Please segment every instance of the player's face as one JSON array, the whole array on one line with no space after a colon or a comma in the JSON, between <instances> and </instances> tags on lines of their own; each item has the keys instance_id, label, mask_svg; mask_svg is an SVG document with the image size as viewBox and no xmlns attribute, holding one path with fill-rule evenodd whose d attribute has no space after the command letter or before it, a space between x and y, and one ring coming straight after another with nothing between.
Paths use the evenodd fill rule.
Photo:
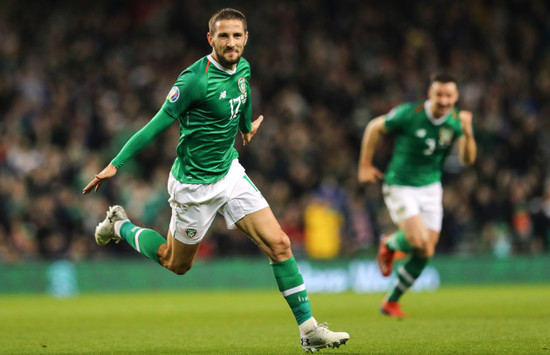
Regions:
<instances>
[{"instance_id":1,"label":"player's face","mask_svg":"<svg viewBox=\"0 0 550 355\"><path fill-rule=\"evenodd\" d=\"M234 19L216 21L214 34L208 33L207 36L209 42L213 49L212 55L216 61L221 64L225 68L233 70L241 57L248 38L248 32L244 31L244 27L242 21Z\"/></svg>"},{"instance_id":2,"label":"player's face","mask_svg":"<svg viewBox=\"0 0 550 355\"><path fill-rule=\"evenodd\" d=\"M443 83L435 81L430 87L428 95L431 101L431 109L433 116L437 118L446 115L453 108L459 97L458 88L454 82Z\"/></svg>"}]
</instances>

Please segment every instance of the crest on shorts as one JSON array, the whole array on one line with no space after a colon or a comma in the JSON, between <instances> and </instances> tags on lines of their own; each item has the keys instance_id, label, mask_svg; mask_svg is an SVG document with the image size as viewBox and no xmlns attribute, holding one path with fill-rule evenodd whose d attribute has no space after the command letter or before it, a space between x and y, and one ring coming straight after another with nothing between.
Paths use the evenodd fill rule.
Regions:
<instances>
[{"instance_id":1,"label":"crest on shorts","mask_svg":"<svg viewBox=\"0 0 550 355\"><path fill-rule=\"evenodd\" d=\"M453 138L454 134L453 130L450 128L446 127L442 127L439 131L439 144L442 145L446 145L450 144Z\"/></svg>"},{"instance_id":2,"label":"crest on shorts","mask_svg":"<svg viewBox=\"0 0 550 355\"><path fill-rule=\"evenodd\" d=\"M193 238L197 237L198 233L197 229L191 228L189 228L185 230L185 236L190 239L195 239Z\"/></svg>"},{"instance_id":3,"label":"crest on shorts","mask_svg":"<svg viewBox=\"0 0 550 355\"><path fill-rule=\"evenodd\" d=\"M239 78L238 83L239 90L244 94L246 93L246 81L244 77L240 77L242 78Z\"/></svg>"},{"instance_id":4,"label":"crest on shorts","mask_svg":"<svg viewBox=\"0 0 550 355\"><path fill-rule=\"evenodd\" d=\"M396 211L396 212L399 216L403 216L404 215L406 211L406 207L404 206L399 207Z\"/></svg>"}]
</instances>

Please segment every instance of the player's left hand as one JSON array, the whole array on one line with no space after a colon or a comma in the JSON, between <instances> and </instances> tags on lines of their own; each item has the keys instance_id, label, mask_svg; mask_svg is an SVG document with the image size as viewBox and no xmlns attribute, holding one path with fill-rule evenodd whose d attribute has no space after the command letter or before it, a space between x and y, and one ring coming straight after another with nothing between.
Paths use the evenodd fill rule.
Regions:
<instances>
[{"instance_id":1,"label":"player's left hand","mask_svg":"<svg viewBox=\"0 0 550 355\"><path fill-rule=\"evenodd\" d=\"M243 143L244 147L245 146L250 143L250 142L252 138L256 133L264 118L261 114L256 120L252 122L252 127L249 133L242 133Z\"/></svg>"},{"instance_id":2,"label":"player's left hand","mask_svg":"<svg viewBox=\"0 0 550 355\"><path fill-rule=\"evenodd\" d=\"M461 123L461 127L466 137L467 136L471 136L473 135L472 124L472 119L473 117L472 112L465 110L461 110L458 114Z\"/></svg>"},{"instance_id":3,"label":"player's left hand","mask_svg":"<svg viewBox=\"0 0 550 355\"><path fill-rule=\"evenodd\" d=\"M109 165L98 174L95 177L83 190L82 194L84 195L87 194L93 190L97 192L102 183L117 173L117 169L111 162Z\"/></svg>"}]
</instances>

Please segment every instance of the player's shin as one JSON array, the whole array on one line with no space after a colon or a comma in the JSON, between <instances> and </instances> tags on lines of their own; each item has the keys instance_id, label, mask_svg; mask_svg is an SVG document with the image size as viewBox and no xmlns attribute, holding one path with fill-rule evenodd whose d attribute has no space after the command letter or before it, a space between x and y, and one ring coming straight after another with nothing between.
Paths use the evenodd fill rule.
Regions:
<instances>
[{"instance_id":1,"label":"player's shin","mask_svg":"<svg viewBox=\"0 0 550 355\"><path fill-rule=\"evenodd\" d=\"M158 259L157 252L158 248L163 244L166 243L166 239L157 232L153 230L139 227L126 220L126 221L115 222L115 231L119 231L119 235L131 245L136 250L148 258L158 263L160 263ZM116 224L120 223L120 225Z\"/></svg>"},{"instance_id":2,"label":"player's shin","mask_svg":"<svg viewBox=\"0 0 550 355\"><path fill-rule=\"evenodd\" d=\"M393 251L401 251L406 253L410 252L414 249L413 248L406 238L403 231L399 229L399 230L390 235L386 242L386 247Z\"/></svg>"},{"instance_id":3,"label":"player's shin","mask_svg":"<svg viewBox=\"0 0 550 355\"><path fill-rule=\"evenodd\" d=\"M386 301L391 302L397 302L402 295L412 286L423 270L428 263L428 259L424 257L413 254L407 262L403 265L398 268L397 272L397 276L396 282L393 288L391 289L386 298Z\"/></svg>"},{"instance_id":4,"label":"player's shin","mask_svg":"<svg viewBox=\"0 0 550 355\"><path fill-rule=\"evenodd\" d=\"M281 262L272 262L271 265L278 287L291 309L294 315L296 320L299 325L312 318L311 308L306 288L302 276L299 272L295 259L292 256L291 258Z\"/></svg>"}]
</instances>

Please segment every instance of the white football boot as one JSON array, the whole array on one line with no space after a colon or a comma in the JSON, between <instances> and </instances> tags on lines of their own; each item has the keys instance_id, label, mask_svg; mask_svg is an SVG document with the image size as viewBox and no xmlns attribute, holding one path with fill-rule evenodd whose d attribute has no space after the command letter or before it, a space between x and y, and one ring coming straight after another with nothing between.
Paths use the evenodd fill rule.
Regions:
<instances>
[{"instance_id":1,"label":"white football boot","mask_svg":"<svg viewBox=\"0 0 550 355\"><path fill-rule=\"evenodd\" d=\"M95 232L95 238L96 242L99 246L103 246L107 244L112 240L113 240L117 243L123 239L121 237L116 235L114 229L114 223L117 221L129 219L128 218L122 206L116 205L110 207L106 214L106 218L102 222L97 225Z\"/></svg>"},{"instance_id":2,"label":"white football boot","mask_svg":"<svg viewBox=\"0 0 550 355\"><path fill-rule=\"evenodd\" d=\"M318 350L325 348L337 348L345 344L349 339L349 334L345 332L334 332L328 329L326 322L321 324L316 324L310 331L305 334L301 336L301 345L304 351L313 353Z\"/></svg>"}]
</instances>

